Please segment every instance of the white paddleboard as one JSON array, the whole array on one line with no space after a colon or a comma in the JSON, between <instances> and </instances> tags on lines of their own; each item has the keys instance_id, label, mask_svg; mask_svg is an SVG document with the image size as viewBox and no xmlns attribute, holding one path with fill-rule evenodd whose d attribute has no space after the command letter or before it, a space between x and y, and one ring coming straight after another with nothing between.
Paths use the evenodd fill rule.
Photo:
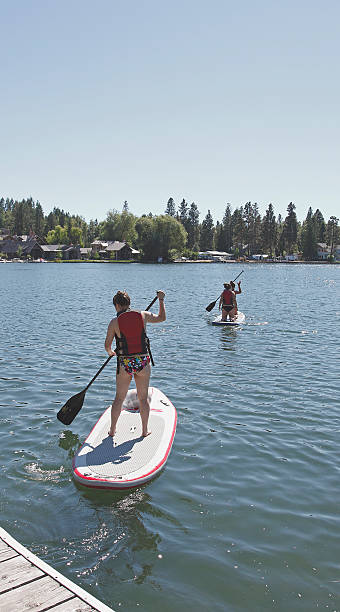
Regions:
<instances>
[{"instance_id":1,"label":"white paddleboard","mask_svg":"<svg viewBox=\"0 0 340 612\"><path fill-rule=\"evenodd\" d=\"M167 397L158 389L154 387L149 387L150 414L148 424L148 428L151 434L144 438L141 436L142 430L138 399L136 389L129 390L123 404L122 411L117 423L116 433L113 438L108 435L111 421L111 405L106 409L73 459L73 473L75 480L88 487L118 489L137 487L147 482L156 476L164 467L171 449L176 430L177 414L176 409Z\"/></svg>"},{"instance_id":2,"label":"white paddleboard","mask_svg":"<svg viewBox=\"0 0 340 612\"><path fill-rule=\"evenodd\" d=\"M221 320L221 315L220 315L215 319L212 321L212 325L219 326L235 326L241 324L245 321L245 314L239 311L235 320L230 322L229 318L226 322Z\"/></svg>"}]
</instances>

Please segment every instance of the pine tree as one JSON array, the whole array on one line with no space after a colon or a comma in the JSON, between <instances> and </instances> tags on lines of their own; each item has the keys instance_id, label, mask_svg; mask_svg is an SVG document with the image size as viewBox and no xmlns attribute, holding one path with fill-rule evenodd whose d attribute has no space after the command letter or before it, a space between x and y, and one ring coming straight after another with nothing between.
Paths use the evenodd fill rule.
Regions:
<instances>
[{"instance_id":1,"label":"pine tree","mask_svg":"<svg viewBox=\"0 0 340 612\"><path fill-rule=\"evenodd\" d=\"M200 251L199 250L200 237L199 216L199 212L198 208L194 202L192 202L187 215L186 226L188 237L187 241L188 245L188 248L196 252Z\"/></svg>"},{"instance_id":2,"label":"pine tree","mask_svg":"<svg viewBox=\"0 0 340 612\"><path fill-rule=\"evenodd\" d=\"M233 239L233 250L238 249L238 252L243 252L246 234L246 227L244 221L244 213L242 205L240 208L236 208L232 215Z\"/></svg>"},{"instance_id":3,"label":"pine tree","mask_svg":"<svg viewBox=\"0 0 340 612\"><path fill-rule=\"evenodd\" d=\"M243 211L243 215L245 227L245 239L247 243L247 252L248 258L252 251L253 233L254 219L252 205L250 201L244 205Z\"/></svg>"},{"instance_id":4,"label":"pine tree","mask_svg":"<svg viewBox=\"0 0 340 612\"><path fill-rule=\"evenodd\" d=\"M252 247L256 253L257 252L261 249L262 237L262 223L261 216L259 213L258 204L254 202L253 209L253 214L254 218L252 246Z\"/></svg>"},{"instance_id":5,"label":"pine tree","mask_svg":"<svg viewBox=\"0 0 340 612\"><path fill-rule=\"evenodd\" d=\"M216 222L215 233L215 244L216 250L220 251L224 251L224 243L225 243L224 239L223 224L218 221Z\"/></svg>"},{"instance_id":6,"label":"pine tree","mask_svg":"<svg viewBox=\"0 0 340 612\"><path fill-rule=\"evenodd\" d=\"M4 228L5 224L5 202L4 198L1 198L0 201L0 228Z\"/></svg>"},{"instance_id":7,"label":"pine tree","mask_svg":"<svg viewBox=\"0 0 340 612\"><path fill-rule=\"evenodd\" d=\"M44 233L44 229L45 223L43 210L41 205L38 200L36 203L35 210L35 216L33 229L36 234L41 238L43 237Z\"/></svg>"},{"instance_id":8,"label":"pine tree","mask_svg":"<svg viewBox=\"0 0 340 612\"><path fill-rule=\"evenodd\" d=\"M295 211L296 207L291 201L287 208L287 212L288 214L285 219L284 226L284 241L286 249L288 253L292 252L293 247L295 247L297 241L298 225L297 219Z\"/></svg>"},{"instance_id":9,"label":"pine tree","mask_svg":"<svg viewBox=\"0 0 340 612\"><path fill-rule=\"evenodd\" d=\"M271 258L272 257L275 249L277 238L277 227L276 220L272 203L270 203L267 210L262 222L262 244L264 252L269 252Z\"/></svg>"},{"instance_id":10,"label":"pine tree","mask_svg":"<svg viewBox=\"0 0 340 612\"><path fill-rule=\"evenodd\" d=\"M200 247L202 251L213 250L214 246L214 224L212 216L209 209L205 218L202 223L201 229L200 242Z\"/></svg>"},{"instance_id":11,"label":"pine tree","mask_svg":"<svg viewBox=\"0 0 340 612\"><path fill-rule=\"evenodd\" d=\"M320 243L325 243L326 239L326 224L323 216L319 209L317 209L314 214L313 216L313 220L315 229L316 241Z\"/></svg>"},{"instance_id":12,"label":"pine tree","mask_svg":"<svg viewBox=\"0 0 340 612\"><path fill-rule=\"evenodd\" d=\"M310 206L305 220L303 223L301 231L301 239L302 255L305 260L317 260L317 249L316 230L316 226L314 221L313 212Z\"/></svg>"},{"instance_id":13,"label":"pine tree","mask_svg":"<svg viewBox=\"0 0 340 612\"><path fill-rule=\"evenodd\" d=\"M94 219L91 219L88 225L87 237L86 246L90 246L93 241L98 237L98 223L97 219L93 220Z\"/></svg>"},{"instance_id":14,"label":"pine tree","mask_svg":"<svg viewBox=\"0 0 340 612\"><path fill-rule=\"evenodd\" d=\"M178 214L178 219L182 224L187 231L188 229L188 205L184 197L179 206L177 216Z\"/></svg>"},{"instance_id":15,"label":"pine tree","mask_svg":"<svg viewBox=\"0 0 340 612\"><path fill-rule=\"evenodd\" d=\"M176 213L175 208L175 203L173 198L171 197L170 197L167 203L166 209L165 210L165 214L169 215L170 216L175 217Z\"/></svg>"},{"instance_id":16,"label":"pine tree","mask_svg":"<svg viewBox=\"0 0 340 612\"><path fill-rule=\"evenodd\" d=\"M330 255L331 259L333 259L334 251L335 246L338 244L340 238L339 237L340 232L339 231L339 227L338 225L339 219L334 216L331 216L327 224L327 228L326 232L327 236L327 243L330 247L331 252Z\"/></svg>"},{"instance_id":17,"label":"pine tree","mask_svg":"<svg viewBox=\"0 0 340 612\"><path fill-rule=\"evenodd\" d=\"M223 218L221 228L218 245L218 250L226 252L230 252L232 247L232 239L233 235L232 222L231 205L227 204Z\"/></svg>"}]
</instances>

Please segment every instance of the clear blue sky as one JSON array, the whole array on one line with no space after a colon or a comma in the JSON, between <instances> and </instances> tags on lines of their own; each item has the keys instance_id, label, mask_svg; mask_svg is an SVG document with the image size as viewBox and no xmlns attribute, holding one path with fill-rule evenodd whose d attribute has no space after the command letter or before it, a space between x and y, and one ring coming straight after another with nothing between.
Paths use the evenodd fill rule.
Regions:
<instances>
[{"instance_id":1,"label":"clear blue sky","mask_svg":"<svg viewBox=\"0 0 340 612\"><path fill-rule=\"evenodd\" d=\"M227 201L237 207L249 200L259 203L261 215L272 201L276 213L285 216L288 202L295 202L299 221L305 217L309 206L321 209L327 219L332 215L340 216L340 119L339 37L340 7L339 0L286 0L282 2L270 0L171 0L1 0L0 196L19 198L31 196L40 201L46 214L56 205L87 218L105 219L108 209L120 209L126 199L133 214L163 214L167 199L172 195L177 205L183 198L198 205L201 221L209 208L215 221L222 219Z\"/></svg>"}]
</instances>

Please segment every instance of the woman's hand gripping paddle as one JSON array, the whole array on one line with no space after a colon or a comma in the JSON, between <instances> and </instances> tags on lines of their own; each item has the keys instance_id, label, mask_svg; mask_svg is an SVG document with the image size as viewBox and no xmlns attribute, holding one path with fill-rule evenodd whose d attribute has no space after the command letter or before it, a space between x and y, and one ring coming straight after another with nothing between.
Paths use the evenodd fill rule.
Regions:
<instances>
[{"instance_id":1,"label":"woman's hand gripping paddle","mask_svg":"<svg viewBox=\"0 0 340 612\"><path fill-rule=\"evenodd\" d=\"M216 300L212 302L206 307L206 311L210 312L214 307L216 303L220 296L216 299ZM235 282L243 272L243 269L238 276L232 281Z\"/></svg>"},{"instance_id":2,"label":"woman's hand gripping paddle","mask_svg":"<svg viewBox=\"0 0 340 612\"><path fill-rule=\"evenodd\" d=\"M112 358L112 355L107 358L107 359L89 383L85 389L71 397L62 407L59 411L57 415L58 420L62 422L65 425L70 425L81 409L82 408L86 392L91 385ZM156 296L145 310L149 310L158 298L158 296Z\"/></svg>"}]
</instances>

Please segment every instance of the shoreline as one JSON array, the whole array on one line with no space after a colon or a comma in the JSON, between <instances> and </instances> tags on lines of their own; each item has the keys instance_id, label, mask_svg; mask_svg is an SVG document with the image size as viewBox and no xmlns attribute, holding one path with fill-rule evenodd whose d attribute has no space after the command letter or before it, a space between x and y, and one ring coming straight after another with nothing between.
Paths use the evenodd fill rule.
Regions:
<instances>
[{"instance_id":1,"label":"shoreline","mask_svg":"<svg viewBox=\"0 0 340 612\"><path fill-rule=\"evenodd\" d=\"M331 262L323 260L316 261L296 260L292 261L286 260L278 261L256 260L248 260L242 261L234 260L218 261L202 259L200 260L175 261L169 262L154 262L146 261L144 262L132 260L116 260L112 261L108 260L55 260L33 261L12 259L14 260L0 260L0 263L17 263L34 264L49 263L68 264L75 263L84 264L88 263L111 264L148 264L152 265L187 264L233 264L248 265L246 264L254 265L263 264L268 265L275 264L294 265L298 264L315 265L333 265L340 264L340 261Z\"/></svg>"}]
</instances>

